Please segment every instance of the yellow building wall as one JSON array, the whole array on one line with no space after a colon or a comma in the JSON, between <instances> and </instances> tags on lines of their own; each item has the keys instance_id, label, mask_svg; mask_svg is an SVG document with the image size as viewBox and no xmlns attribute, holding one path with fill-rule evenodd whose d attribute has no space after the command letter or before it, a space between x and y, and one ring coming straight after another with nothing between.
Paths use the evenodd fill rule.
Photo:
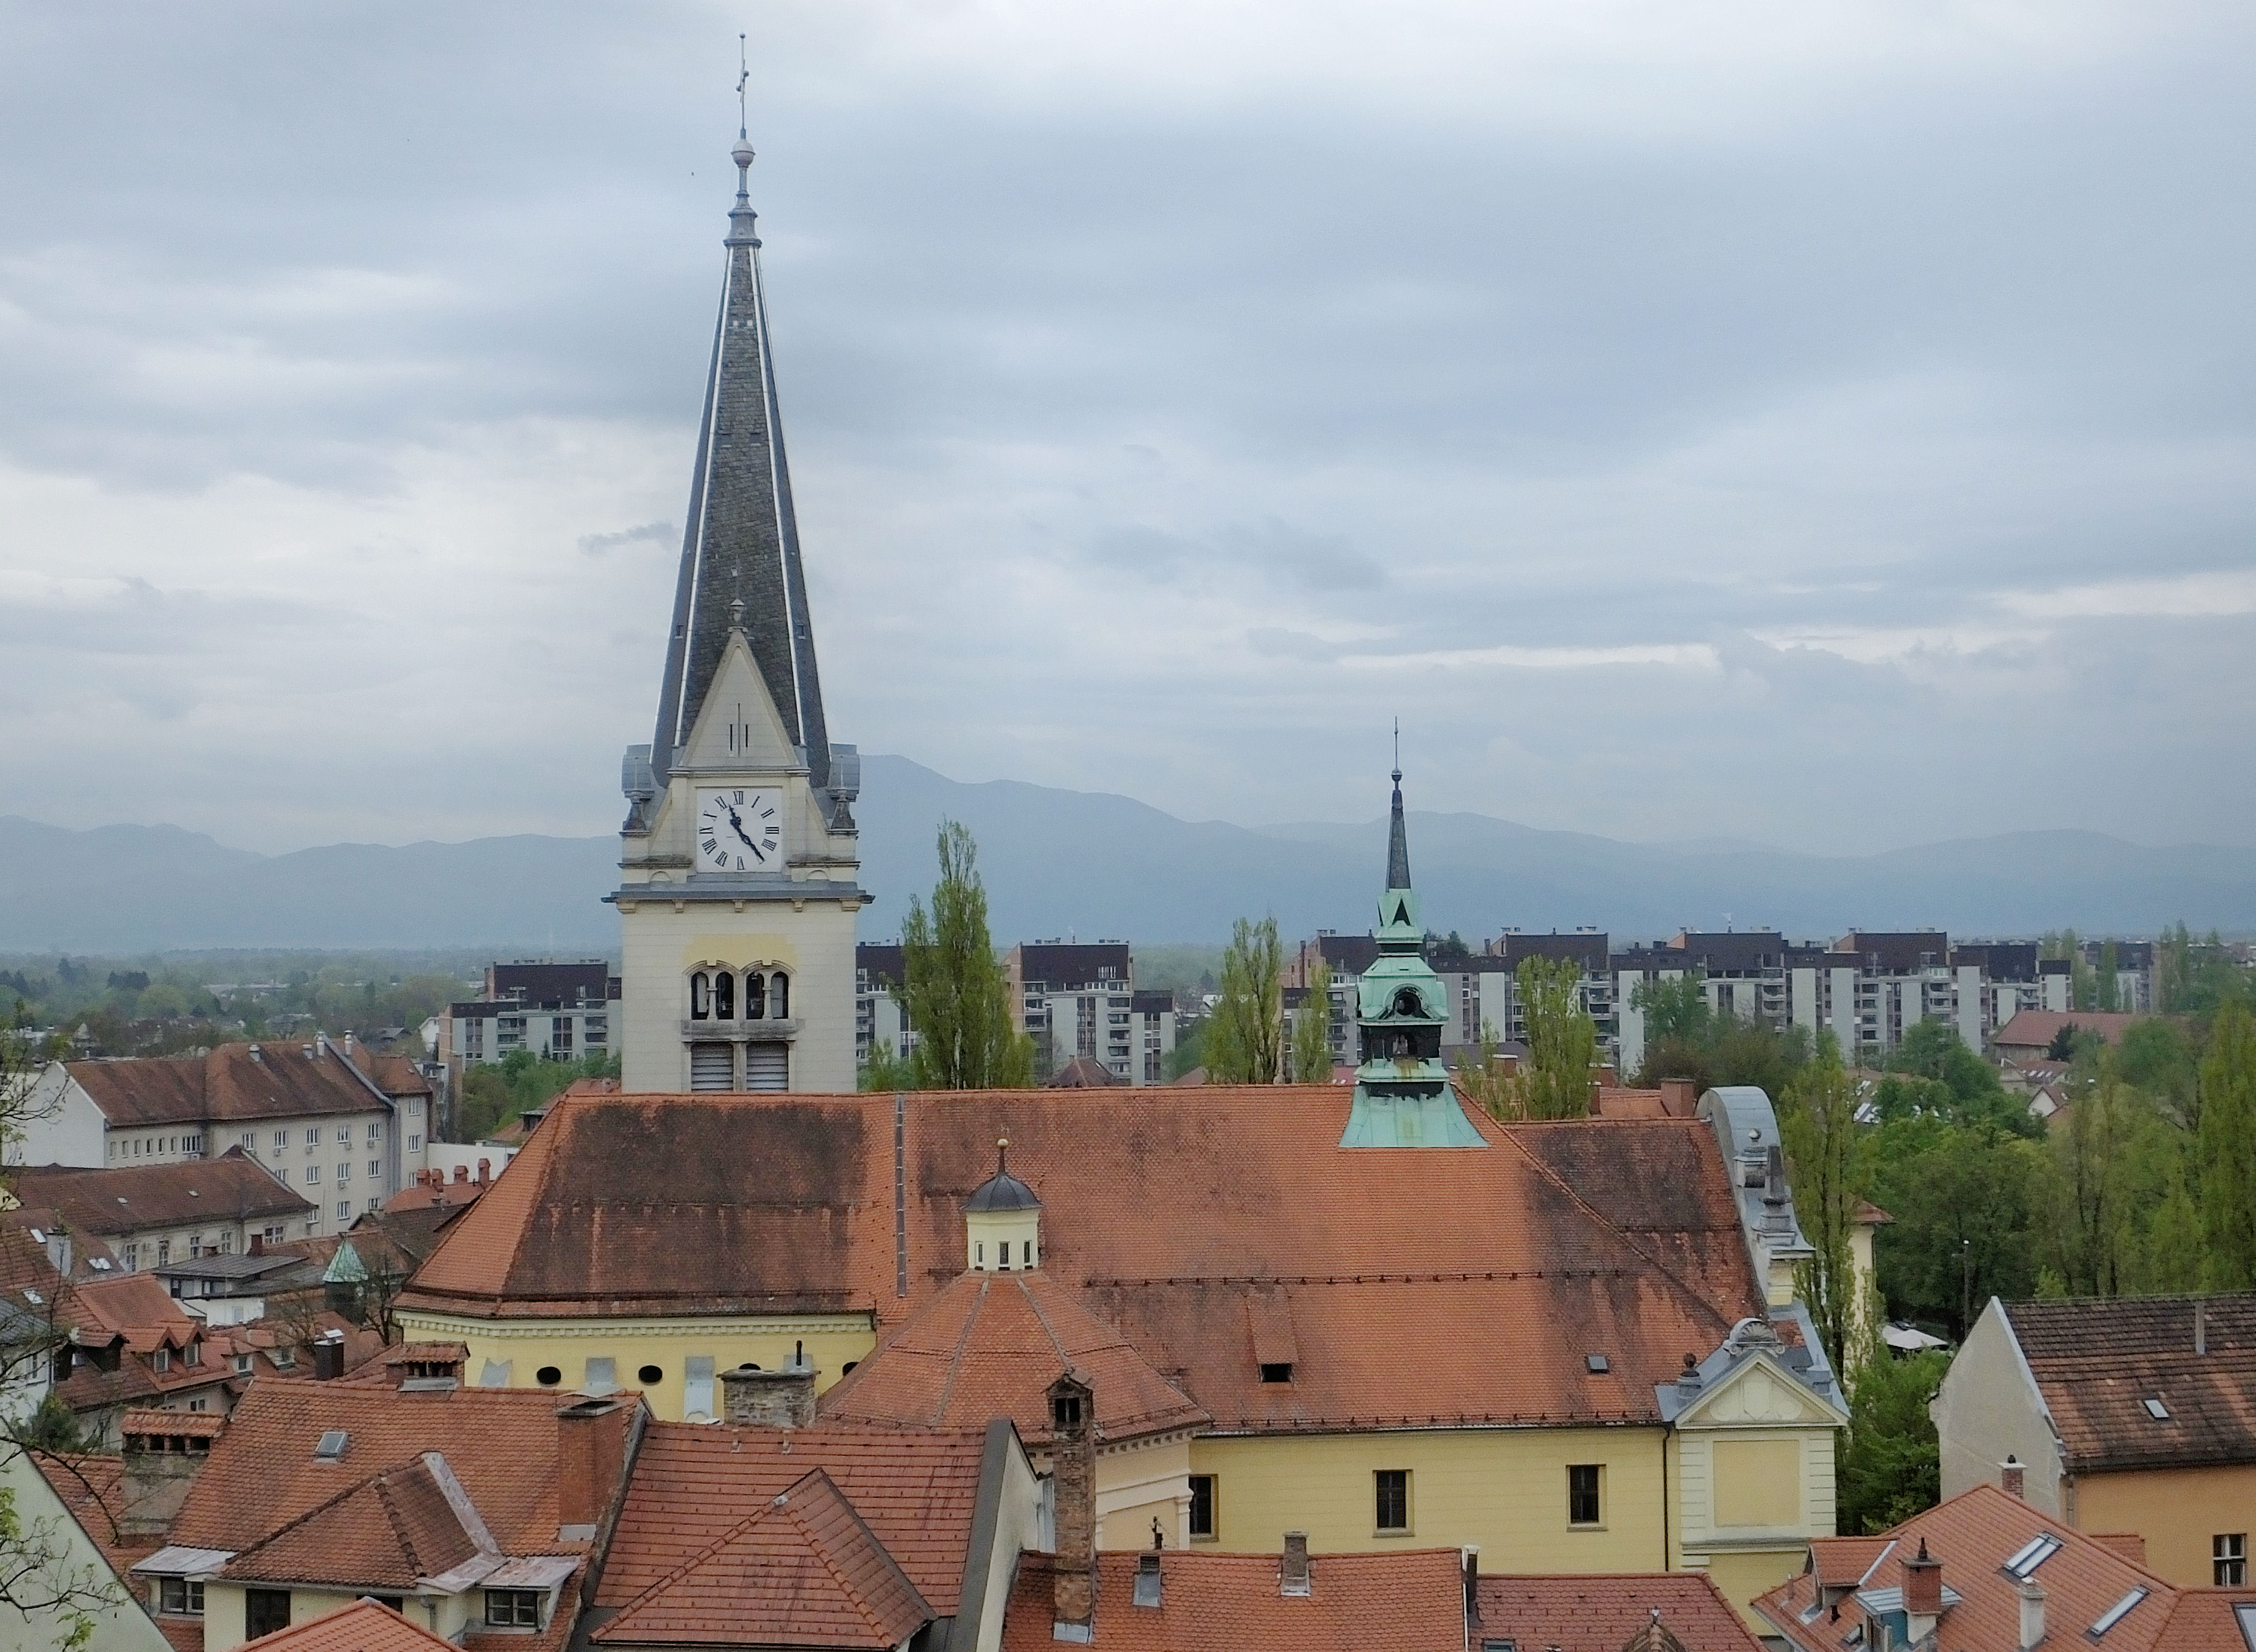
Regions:
<instances>
[{"instance_id":1,"label":"yellow building wall","mask_svg":"<svg viewBox=\"0 0 2256 1652\"><path fill-rule=\"evenodd\" d=\"M1301 1437L1198 1437L1191 1442L1190 1472L1216 1476L1216 1549L1242 1552L1278 1552L1287 1530L1306 1531L1314 1553L1477 1544L1488 1571L1575 1572L1658 1570L1665 1567L1662 1430L1622 1428L1435 1430ZM1381 1536L1375 1528L1375 1472L1397 1468L1410 1472L1410 1530ZM1569 1526L1567 1469L1583 1463L1603 1465L1601 1522L1593 1528Z\"/></svg>"},{"instance_id":2,"label":"yellow building wall","mask_svg":"<svg viewBox=\"0 0 2256 1652\"><path fill-rule=\"evenodd\" d=\"M2256 1540L2256 1465L2113 1472L2077 1477L2073 1485L2074 1525L2085 1533L2132 1531L2145 1537L2147 1568L2181 1586L2210 1586L2212 1583L2212 1540L2218 1534L2240 1533Z\"/></svg>"},{"instance_id":3,"label":"yellow building wall","mask_svg":"<svg viewBox=\"0 0 2256 1652\"><path fill-rule=\"evenodd\" d=\"M1749 1603L1804 1568L1808 1536L1833 1535L1836 1521L1835 1430L1822 1426L1684 1431L1673 1439L1671 1478L1676 1505L1672 1527L1671 1569L1705 1570L1752 1628L1766 1633Z\"/></svg>"},{"instance_id":4,"label":"yellow building wall","mask_svg":"<svg viewBox=\"0 0 2256 1652\"><path fill-rule=\"evenodd\" d=\"M411 1310L398 1314L403 1340L460 1340L469 1348L463 1380L478 1387L488 1359L509 1363L508 1387L540 1387L537 1374L545 1366L558 1371L557 1393L577 1392L584 1384L589 1358L613 1359L617 1387L643 1394L653 1415L662 1420L684 1421L684 1368L688 1356L710 1356L716 1366L715 1407L722 1405L718 1373L750 1362L769 1371L784 1367L800 1349L815 1367L818 1394L841 1378L846 1365L867 1356L876 1342L867 1315L801 1317L793 1318L490 1321ZM639 1372L654 1365L660 1374L657 1382L645 1383Z\"/></svg>"},{"instance_id":5,"label":"yellow building wall","mask_svg":"<svg viewBox=\"0 0 2256 1652\"><path fill-rule=\"evenodd\" d=\"M243 1587L214 1582L207 1584L202 1634L205 1652L227 1652L245 1641L245 1592ZM360 1595L293 1588L291 1593L291 1621L293 1626L312 1621L353 1604ZM438 1602L436 1633L449 1636L462 1627L464 1605L461 1599ZM411 1598L405 1601L405 1616L419 1627L433 1627L431 1610L426 1602ZM469 1597L483 1602L482 1592L472 1591Z\"/></svg>"},{"instance_id":6,"label":"yellow building wall","mask_svg":"<svg viewBox=\"0 0 2256 1652\"><path fill-rule=\"evenodd\" d=\"M1169 1548L1181 1548L1188 1543L1188 1476L1191 1460L1191 1440L1164 1438L1152 1444L1100 1451L1096 1464L1097 1545L1100 1549L1132 1550L1150 1548L1152 1521L1158 1520Z\"/></svg>"}]
</instances>

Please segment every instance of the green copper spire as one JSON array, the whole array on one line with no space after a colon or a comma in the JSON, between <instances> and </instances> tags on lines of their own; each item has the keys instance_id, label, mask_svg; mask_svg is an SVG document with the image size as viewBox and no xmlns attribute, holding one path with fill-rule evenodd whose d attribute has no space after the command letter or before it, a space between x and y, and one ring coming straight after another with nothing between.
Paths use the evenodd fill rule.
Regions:
<instances>
[{"instance_id":1,"label":"green copper spire","mask_svg":"<svg viewBox=\"0 0 2256 1652\"><path fill-rule=\"evenodd\" d=\"M1442 1032L1449 1010L1445 986L1426 960L1415 894L1411 888L1399 757L1393 780L1386 888L1378 900L1378 957L1358 982L1357 1013L1362 1056L1350 1118L1340 1143L1341 1147L1486 1147L1485 1140L1466 1116L1441 1059Z\"/></svg>"}]
</instances>

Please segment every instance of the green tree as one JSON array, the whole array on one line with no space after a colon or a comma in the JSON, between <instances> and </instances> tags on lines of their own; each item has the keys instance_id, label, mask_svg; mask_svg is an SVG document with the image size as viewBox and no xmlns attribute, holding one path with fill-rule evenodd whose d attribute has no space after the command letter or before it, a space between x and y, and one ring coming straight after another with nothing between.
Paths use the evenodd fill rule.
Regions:
<instances>
[{"instance_id":1,"label":"green tree","mask_svg":"<svg viewBox=\"0 0 2256 1652\"><path fill-rule=\"evenodd\" d=\"M1596 1026L1583 1008L1579 985L1582 971L1571 958L1549 959L1531 956L1521 960L1515 971L1518 1000L1526 1029L1528 1056L1524 1076L1528 1117L1553 1119L1588 1116L1597 1041Z\"/></svg>"},{"instance_id":2,"label":"green tree","mask_svg":"<svg viewBox=\"0 0 2256 1652\"><path fill-rule=\"evenodd\" d=\"M1526 1077L1510 1059L1503 1055L1494 1025L1484 1020L1476 1054L1461 1061L1453 1076L1460 1091L1495 1119L1510 1123L1529 1118Z\"/></svg>"},{"instance_id":3,"label":"green tree","mask_svg":"<svg viewBox=\"0 0 2256 1652\"><path fill-rule=\"evenodd\" d=\"M1855 1272L1853 1241L1866 1183L1865 1147L1855 1119L1856 1082L1842 1065L1830 1035L1821 1041L1817 1057L1797 1074L1784 1096L1779 1119L1796 1213L1813 1254L1797 1268L1797 1294L1808 1308L1834 1370L1845 1373L1871 1344L1871 1310Z\"/></svg>"},{"instance_id":4,"label":"green tree","mask_svg":"<svg viewBox=\"0 0 2256 1652\"><path fill-rule=\"evenodd\" d=\"M1233 938L1224 953L1218 995L1205 1035L1205 1064L1210 1083L1232 1084L1274 1083L1283 1063L1281 1001L1282 951L1276 921L1272 915L1257 922L1241 918L1234 925Z\"/></svg>"},{"instance_id":5,"label":"green tree","mask_svg":"<svg viewBox=\"0 0 2256 1652\"><path fill-rule=\"evenodd\" d=\"M897 1055L891 1042L873 1041L869 1054L857 1076L857 1089L864 1091L902 1091L913 1087L911 1063Z\"/></svg>"},{"instance_id":6,"label":"green tree","mask_svg":"<svg viewBox=\"0 0 2256 1652\"><path fill-rule=\"evenodd\" d=\"M1695 1045L1706 1042L1712 1016L1703 982L1688 975L1671 978L1641 981L1632 990L1631 1006L1644 1016L1646 1043L1648 1048L1667 1041L1682 1041Z\"/></svg>"},{"instance_id":7,"label":"green tree","mask_svg":"<svg viewBox=\"0 0 2256 1652\"><path fill-rule=\"evenodd\" d=\"M2199 1075L2200 1223L2205 1253L2204 1281L2212 1290L2245 1291L2256 1288L2256 1016L2236 1002L2217 1012Z\"/></svg>"},{"instance_id":8,"label":"green tree","mask_svg":"<svg viewBox=\"0 0 2256 1652\"><path fill-rule=\"evenodd\" d=\"M989 932L986 896L976 867L976 847L971 835L960 822L943 820L937 834L939 875L929 910L913 895L902 927L906 1012L918 1035L908 1062L916 1089L1026 1088L1033 1084L1033 1041L1013 1031L1007 976L995 955Z\"/></svg>"},{"instance_id":9,"label":"green tree","mask_svg":"<svg viewBox=\"0 0 2256 1652\"><path fill-rule=\"evenodd\" d=\"M1844 1536L1877 1535L1936 1503L1940 1494L1938 1439L1928 1408L1949 1365L1949 1357L1939 1349L1898 1359L1883 1345L1853 1372L1850 1383L1851 1422L1837 1469L1837 1530Z\"/></svg>"},{"instance_id":10,"label":"green tree","mask_svg":"<svg viewBox=\"0 0 2256 1652\"><path fill-rule=\"evenodd\" d=\"M2198 1130L2199 1105L2198 1062L2185 1027L2176 1021L2158 1016L2139 1018L2126 1027L2114 1048L2118 1069L2124 1079L2168 1113L2176 1125L2190 1133Z\"/></svg>"},{"instance_id":11,"label":"green tree","mask_svg":"<svg viewBox=\"0 0 2256 1652\"><path fill-rule=\"evenodd\" d=\"M2119 1007L2119 954L2115 942L2111 939L2103 942L2099 951L2095 983L2095 1007L2103 1012L2115 1012Z\"/></svg>"},{"instance_id":12,"label":"green tree","mask_svg":"<svg viewBox=\"0 0 2256 1652\"><path fill-rule=\"evenodd\" d=\"M2044 1147L1992 1126L1958 1125L1944 1115L1923 1113L1881 1125L1874 1147L1873 1199L1896 1219L1876 1236L1876 1260L1882 1292L1893 1315L1947 1325L1960 1338L1988 1297L2024 1298L2035 1292L2048 1208Z\"/></svg>"},{"instance_id":13,"label":"green tree","mask_svg":"<svg viewBox=\"0 0 2256 1652\"><path fill-rule=\"evenodd\" d=\"M1176 1045L1165 1062L1165 1074L1169 1082L1179 1079L1204 1064L1206 1034L1210 1020L1205 1015L1186 1020L1179 1018Z\"/></svg>"},{"instance_id":14,"label":"green tree","mask_svg":"<svg viewBox=\"0 0 2256 1652\"><path fill-rule=\"evenodd\" d=\"M1306 994L1295 1018L1291 1063L1294 1082L1305 1084L1330 1083L1333 1065L1329 1039L1331 972L1320 957L1306 975Z\"/></svg>"}]
</instances>

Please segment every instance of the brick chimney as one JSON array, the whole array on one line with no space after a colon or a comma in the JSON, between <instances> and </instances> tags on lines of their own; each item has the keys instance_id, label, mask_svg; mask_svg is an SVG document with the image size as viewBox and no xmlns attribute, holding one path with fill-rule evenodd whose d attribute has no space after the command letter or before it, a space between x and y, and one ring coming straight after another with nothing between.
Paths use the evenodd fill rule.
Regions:
<instances>
[{"instance_id":1,"label":"brick chimney","mask_svg":"<svg viewBox=\"0 0 2256 1652\"><path fill-rule=\"evenodd\" d=\"M248 1253L255 1258L264 1255L264 1236L262 1231L250 1232L248 1237Z\"/></svg>"},{"instance_id":2,"label":"brick chimney","mask_svg":"<svg viewBox=\"0 0 2256 1652\"><path fill-rule=\"evenodd\" d=\"M490 1159L481 1157L476 1162L476 1175L475 1179L477 1185L483 1186L490 1180Z\"/></svg>"},{"instance_id":3,"label":"brick chimney","mask_svg":"<svg viewBox=\"0 0 2256 1652\"><path fill-rule=\"evenodd\" d=\"M2021 1652L2028 1652L2044 1640L2045 1632L2047 1592L2032 1578L2023 1578L2018 1585L2019 1606L2019 1633L2018 1646Z\"/></svg>"},{"instance_id":4,"label":"brick chimney","mask_svg":"<svg viewBox=\"0 0 2256 1652\"><path fill-rule=\"evenodd\" d=\"M625 1401L589 1398L558 1409L555 1472L558 1492L559 1543L592 1541L617 1485L624 1463Z\"/></svg>"},{"instance_id":5,"label":"brick chimney","mask_svg":"<svg viewBox=\"0 0 2256 1652\"><path fill-rule=\"evenodd\" d=\"M343 1375L345 1349L342 1338L325 1336L313 1345L314 1380L323 1381L333 1380Z\"/></svg>"},{"instance_id":6,"label":"brick chimney","mask_svg":"<svg viewBox=\"0 0 2256 1652\"><path fill-rule=\"evenodd\" d=\"M1047 1393L1053 1436L1052 1468L1056 1551L1054 1564L1054 1639L1086 1644L1093 1638L1096 1562L1095 1470L1096 1452L1092 1389L1082 1374L1069 1370L1050 1385Z\"/></svg>"},{"instance_id":7,"label":"brick chimney","mask_svg":"<svg viewBox=\"0 0 2256 1652\"><path fill-rule=\"evenodd\" d=\"M744 1367L721 1373L724 1419L730 1425L789 1430L805 1429L812 1424L815 1411L814 1387L817 1373L811 1365L794 1365L774 1372Z\"/></svg>"},{"instance_id":8,"label":"brick chimney","mask_svg":"<svg viewBox=\"0 0 2256 1652\"><path fill-rule=\"evenodd\" d=\"M1663 1112L1668 1116L1688 1118L1694 1116L1696 1107L1696 1086L1693 1080L1680 1078L1664 1078L1659 1082Z\"/></svg>"},{"instance_id":9,"label":"brick chimney","mask_svg":"<svg viewBox=\"0 0 2256 1652\"><path fill-rule=\"evenodd\" d=\"M453 1168L453 1179L456 1183L467 1183L469 1179L469 1169L466 1164L457 1162Z\"/></svg>"},{"instance_id":10,"label":"brick chimney","mask_svg":"<svg viewBox=\"0 0 2256 1652\"><path fill-rule=\"evenodd\" d=\"M1902 1599L1907 1617L1906 1640L1914 1645L1932 1632L1942 1612L1942 1563L1929 1557L1926 1542L1922 1536L1917 1555L1900 1563Z\"/></svg>"},{"instance_id":11,"label":"brick chimney","mask_svg":"<svg viewBox=\"0 0 2256 1652\"><path fill-rule=\"evenodd\" d=\"M2018 1499L2026 1499L2026 1471L2014 1456L2010 1454L2001 1467L2001 1487L2009 1495Z\"/></svg>"},{"instance_id":12,"label":"brick chimney","mask_svg":"<svg viewBox=\"0 0 2256 1652\"><path fill-rule=\"evenodd\" d=\"M159 1536L167 1533L201 1468L209 1460L209 1441L133 1432L125 1436L123 1461L122 1506L116 1513L119 1533L130 1536Z\"/></svg>"},{"instance_id":13,"label":"brick chimney","mask_svg":"<svg viewBox=\"0 0 2256 1652\"><path fill-rule=\"evenodd\" d=\"M1308 1536L1305 1531L1288 1531L1284 1536L1284 1547L1280 1563L1280 1594L1286 1597L1308 1597L1311 1588L1311 1573Z\"/></svg>"}]
</instances>

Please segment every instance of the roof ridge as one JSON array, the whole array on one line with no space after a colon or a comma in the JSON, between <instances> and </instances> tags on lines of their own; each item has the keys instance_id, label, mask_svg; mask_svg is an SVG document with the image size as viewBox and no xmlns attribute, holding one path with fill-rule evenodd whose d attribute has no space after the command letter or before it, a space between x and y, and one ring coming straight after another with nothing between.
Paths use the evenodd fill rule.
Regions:
<instances>
[{"instance_id":1,"label":"roof ridge","mask_svg":"<svg viewBox=\"0 0 2256 1652\"><path fill-rule=\"evenodd\" d=\"M240 1561L278 1543L281 1539L373 1486L384 1476L405 1468L419 1465L420 1455L406 1461L376 1469L294 1517L260 1536L257 1541L235 1553L235 1561Z\"/></svg>"},{"instance_id":2,"label":"roof ridge","mask_svg":"<svg viewBox=\"0 0 2256 1652\"><path fill-rule=\"evenodd\" d=\"M985 1303L991 1276L983 1272L970 1311L966 1315L955 1347L950 1355L946 1377L930 1417L931 1424L937 1425L945 1417L961 1368L965 1350Z\"/></svg>"},{"instance_id":3,"label":"roof ridge","mask_svg":"<svg viewBox=\"0 0 2256 1652\"><path fill-rule=\"evenodd\" d=\"M1679 1274L1674 1266L1635 1239L1630 1232L1617 1225L1583 1197L1577 1190L1547 1162L1527 1148L1508 1126L1501 1132L1517 1153L1544 1178L1566 1195L1590 1219L1645 1260L1653 1271L1676 1288L1677 1292L1727 1333L1738 1319L1722 1313Z\"/></svg>"},{"instance_id":4,"label":"roof ridge","mask_svg":"<svg viewBox=\"0 0 2256 1652\"><path fill-rule=\"evenodd\" d=\"M1018 1286L1021 1295L1059 1358L1062 1370L1070 1372L1074 1366L1072 1358L1064 1348L1061 1338L1032 1291L1026 1286L1022 1274L1014 1281ZM1096 1322L1109 1330L1113 1329L1100 1319Z\"/></svg>"},{"instance_id":5,"label":"roof ridge","mask_svg":"<svg viewBox=\"0 0 2256 1652\"><path fill-rule=\"evenodd\" d=\"M426 1566L409 1533L404 1512L398 1507L390 1475L379 1475L373 1482L375 1495L401 1551L408 1561L412 1575L419 1578L434 1575L432 1569Z\"/></svg>"},{"instance_id":6,"label":"roof ridge","mask_svg":"<svg viewBox=\"0 0 2256 1652\"><path fill-rule=\"evenodd\" d=\"M800 1505L791 1500L791 1494L810 1480L820 1479L898 1583L929 1620L934 1615L931 1606L861 1514L851 1499L819 1465L785 1491L784 1512L871 1628L890 1638L891 1627L875 1613L863 1590L844 1571L831 1551L831 1545L806 1517Z\"/></svg>"}]
</instances>

